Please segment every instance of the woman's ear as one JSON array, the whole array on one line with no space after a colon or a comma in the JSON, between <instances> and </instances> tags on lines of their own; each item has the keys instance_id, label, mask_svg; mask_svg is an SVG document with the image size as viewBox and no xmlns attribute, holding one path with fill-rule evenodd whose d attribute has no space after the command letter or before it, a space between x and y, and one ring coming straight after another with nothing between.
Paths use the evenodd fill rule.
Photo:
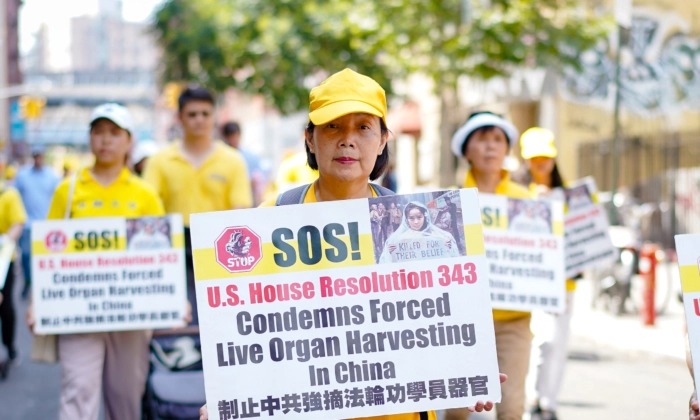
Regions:
<instances>
[{"instance_id":1,"label":"woman's ear","mask_svg":"<svg viewBox=\"0 0 700 420\"><path fill-rule=\"evenodd\" d=\"M386 147L387 147L387 143L389 139L389 131L387 130L388 131L382 133L382 137L379 149L377 155L380 156L383 152Z\"/></svg>"},{"instance_id":2,"label":"woman's ear","mask_svg":"<svg viewBox=\"0 0 700 420\"><path fill-rule=\"evenodd\" d=\"M313 153L314 149L313 138L313 132L309 130L304 130L305 143L309 150Z\"/></svg>"}]
</instances>

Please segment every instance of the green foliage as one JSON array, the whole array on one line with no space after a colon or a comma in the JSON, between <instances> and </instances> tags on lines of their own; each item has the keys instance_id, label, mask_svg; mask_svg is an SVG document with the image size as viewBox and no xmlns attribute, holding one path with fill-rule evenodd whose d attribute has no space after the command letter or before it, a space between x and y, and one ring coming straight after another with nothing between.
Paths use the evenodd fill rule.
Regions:
<instances>
[{"instance_id":1,"label":"green foliage","mask_svg":"<svg viewBox=\"0 0 700 420\"><path fill-rule=\"evenodd\" d=\"M390 91L390 80L415 72L430 75L438 88L453 88L461 75L486 78L508 74L517 67L577 65L575 53L591 46L611 28L609 20L597 18L584 11L577 0L435 0L386 0L373 2L365 0L329 0L323 1L297 0L168 0L157 10L153 27L164 53L163 80L197 81L219 91L231 86L250 93L263 95L283 112L302 110L307 105L308 89L333 72L348 66L372 77Z\"/></svg>"}]
</instances>

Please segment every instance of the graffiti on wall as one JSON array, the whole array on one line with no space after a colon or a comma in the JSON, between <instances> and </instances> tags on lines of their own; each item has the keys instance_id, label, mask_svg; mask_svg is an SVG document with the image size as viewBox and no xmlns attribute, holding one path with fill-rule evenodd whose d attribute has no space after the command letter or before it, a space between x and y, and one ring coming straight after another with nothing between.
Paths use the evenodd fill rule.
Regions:
<instances>
[{"instance_id":1,"label":"graffiti on wall","mask_svg":"<svg viewBox=\"0 0 700 420\"><path fill-rule=\"evenodd\" d=\"M635 10L635 14L621 50L620 83L620 97L622 106L626 109L644 114L652 114L665 112L680 108L698 108L700 104L700 36L689 35L688 23L676 15L669 14L663 15L656 11ZM569 100L610 106L614 99L616 41L606 40L599 43L594 49L582 52L577 56L583 68L578 72L574 70L566 70L563 78L564 94Z\"/></svg>"}]
</instances>

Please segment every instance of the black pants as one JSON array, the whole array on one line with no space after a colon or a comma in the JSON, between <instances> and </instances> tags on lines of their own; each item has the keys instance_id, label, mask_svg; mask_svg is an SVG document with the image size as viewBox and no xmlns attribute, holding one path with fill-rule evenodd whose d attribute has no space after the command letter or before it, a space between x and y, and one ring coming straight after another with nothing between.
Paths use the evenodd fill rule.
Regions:
<instances>
[{"instance_id":1,"label":"black pants","mask_svg":"<svg viewBox=\"0 0 700 420\"><path fill-rule=\"evenodd\" d=\"M0 305L0 328L2 332L2 341L10 354L15 352L14 344L16 325L16 316L13 302L14 298L14 286L15 280L14 263L10 263L6 277L4 286L2 290L3 299Z\"/></svg>"},{"instance_id":2,"label":"black pants","mask_svg":"<svg viewBox=\"0 0 700 420\"><path fill-rule=\"evenodd\" d=\"M192 320L190 325L198 325L198 317L195 287L192 246L189 228L185 228L185 248L186 270L187 297L192 307Z\"/></svg>"}]
</instances>

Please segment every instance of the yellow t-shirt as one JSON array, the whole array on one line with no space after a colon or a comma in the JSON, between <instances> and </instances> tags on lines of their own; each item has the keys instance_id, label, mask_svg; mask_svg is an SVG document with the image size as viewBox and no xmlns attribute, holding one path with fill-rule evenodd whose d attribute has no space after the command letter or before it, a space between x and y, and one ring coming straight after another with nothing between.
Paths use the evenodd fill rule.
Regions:
<instances>
[{"instance_id":1,"label":"yellow t-shirt","mask_svg":"<svg viewBox=\"0 0 700 420\"><path fill-rule=\"evenodd\" d=\"M250 180L244 158L239 152L219 142L214 143L214 149L200 167L195 167L186 159L181 149L181 143L178 142L162 150L148 160L144 174L144 179L153 186L160 197L167 212L182 214L185 226L189 226L189 218L192 213L226 210L251 207L253 203Z\"/></svg>"},{"instance_id":2,"label":"yellow t-shirt","mask_svg":"<svg viewBox=\"0 0 700 420\"><path fill-rule=\"evenodd\" d=\"M506 196L511 198L522 199L532 199L534 198L527 188L523 186L511 181L508 171L502 171L501 179L496 188L494 194ZM494 321L507 321L530 316L529 312L502 310L497 310L493 309L493 315ZM469 171L464 182L464 187L478 187L471 171Z\"/></svg>"},{"instance_id":3,"label":"yellow t-shirt","mask_svg":"<svg viewBox=\"0 0 700 420\"><path fill-rule=\"evenodd\" d=\"M359 419L350 419L353 420L420 420L420 413L405 413L403 414L383 415L379 416L367 417ZM317 202L314 183L311 185L304 197L303 203L312 203ZM268 200L260 204L260 207L271 207L275 205L276 199ZM436 412L432 411L428 411L428 420L437 420ZM372 188L373 196L376 195Z\"/></svg>"},{"instance_id":4,"label":"yellow t-shirt","mask_svg":"<svg viewBox=\"0 0 700 420\"><path fill-rule=\"evenodd\" d=\"M152 187L131 173L127 168L123 168L116 180L106 187L95 180L89 168L84 168L74 175L66 178L60 183L54 192L48 214L48 219L60 219L64 218L70 194L70 184L75 180L73 193L70 204L70 218L76 218L121 216L126 217L159 216L164 214L163 205Z\"/></svg>"},{"instance_id":5,"label":"yellow t-shirt","mask_svg":"<svg viewBox=\"0 0 700 420\"><path fill-rule=\"evenodd\" d=\"M18 191L11 187L4 186L4 183L0 182L0 234L6 234L11 227L16 224L24 224L27 220L26 212L20 195Z\"/></svg>"},{"instance_id":6,"label":"yellow t-shirt","mask_svg":"<svg viewBox=\"0 0 700 420\"><path fill-rule=\"evenodd\" d=\"M318 177L318 172L310 168L307 163L307 155L305 151L301 151L289 156L283 160L279 165L275 181L278 193L298 186L314 182Z\"/></svg>"},{"instance_id":7,"label":"yellow t-shirt","mask_svg":"<svg viewBox=\"0 0 700 420\"><path fill-rule=\"evenodd\" d=\"M20 195L17 190L11 187L7 187L0 183L0 234L5 234L13 225L26 222L27 216Z\"/></svg>"}]
</instances>

